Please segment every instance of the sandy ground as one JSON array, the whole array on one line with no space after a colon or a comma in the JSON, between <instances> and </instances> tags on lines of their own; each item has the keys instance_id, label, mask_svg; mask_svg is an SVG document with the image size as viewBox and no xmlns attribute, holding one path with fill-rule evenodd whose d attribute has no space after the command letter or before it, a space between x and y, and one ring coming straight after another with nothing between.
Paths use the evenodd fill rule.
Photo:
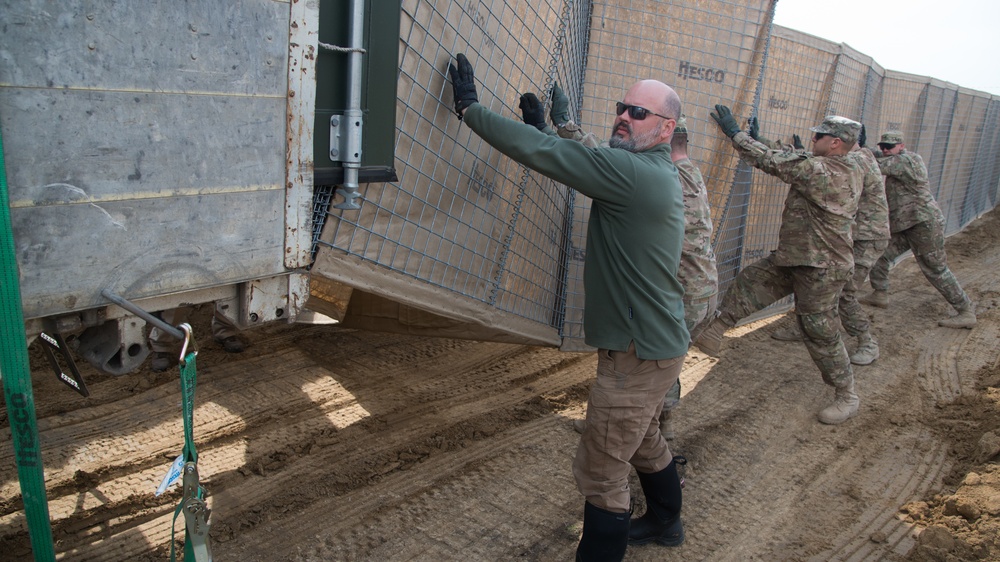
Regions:
<instances>
[{"instance_id":1,"label":"sandy ground","mask_svg":"<svg viewBox=\"0 0 1000 562\"><path fill-rule=\"evenodd\" d=\"M596 362L593 354L568 354L545 348L352 331L330 326L274 325L246 333L253 345L242 355L227 355L212 342L207 327L210 310L200 310L196 330L201 344L195 416L200 471L212 509L212 545L216 561L441 560L571 560L580 533L583 504L570 472L578 437L569 423L582 415ZM1000 214L993 211L947 242L951 267L979 307L979 323L973 331L939 328L935 321L951 311L908 258L894 269L890 309L870 309L883 355L874 365L855 369L863 408L857 418L835 428L817 423L814 416L832 397L801 343L776 342L769 333L792 322L785 313L731 330L721 361L691 353L682 376L684 397L677 413L675 454L684 455L686 543L673 549L653 545L630 547L625 560L797 561L864 560L1000 560L1000 277ZM60 560L166 560L178 487L157 498L153 492L183 443L177 371L108 377L83 369L92 395L83 399L58 382L33 345L32 367L53 532ZM5 411L0 458L0 560L25 560L30 552Z\"/></svg>"}]
</instances>

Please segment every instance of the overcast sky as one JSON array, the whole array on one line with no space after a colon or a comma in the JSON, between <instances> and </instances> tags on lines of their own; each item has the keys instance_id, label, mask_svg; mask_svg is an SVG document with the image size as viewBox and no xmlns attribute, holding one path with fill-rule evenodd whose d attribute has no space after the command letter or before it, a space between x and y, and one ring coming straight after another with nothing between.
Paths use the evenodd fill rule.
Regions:
<instances>
[{"instance_id":1,"label":"overcast sky","mask_svg":"<svg viewBox=\"0 0 1000 562\"><path fill-rule=\"evenodd\" d=\"M870 56L885 69L933 77L964 87L987 92L1000 97L1000 0L838 0L834 2L818 2L814 0L777 0L775 23L838 43L843 43Z\"/></svg>"}]
</instances>

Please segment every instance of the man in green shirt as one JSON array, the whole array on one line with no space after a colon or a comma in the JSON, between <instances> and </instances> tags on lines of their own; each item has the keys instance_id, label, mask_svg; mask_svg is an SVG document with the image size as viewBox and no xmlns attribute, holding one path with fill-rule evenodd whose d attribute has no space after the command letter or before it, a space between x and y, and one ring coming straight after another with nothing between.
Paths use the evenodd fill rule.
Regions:
<instances>
[{"instance_id":1,"label":"man in green shirt","mask_svg":"<svg viewBox=\"0 0 1000 562\"><path fill-rule=\"evenodd\" d=\"M618 105L609 147L591 147L544 132L533 126L499 116L478 103L472 64L460 53L449 69L458 116L485 141L510 158L593 199L588 226L584 278L586 292L584 322L587 344L599 349L597 375L588 400L587 425L572 466L578 487L586 499L583 534L575 556L578 561L621 561L628 544L657 543L670 546L683 542L680 481L667 442L659 432L658 416L666 392L678 379L689 342L682 300L683 292L677 273L684 233L683 199L677 171L671 160L669 143L680 112L680 99L671 87L652 79L635 83ZM648 505L645 515L630 522L629 465L636 468ZM537 99L522 98L522 103L537 103Z\"/></svg>"},{"instance_id":2,"label":"man in green shirt","mask_svg":"<svg viewBox=\"0 0 1000 562\"><path fill-rule=\"evenodd\" d=\"M689 139L686 117L682 114L678 119L671 141L671 157L678 172L683 194L685 222L685 236L677 276L684 290L685 325L690 333L695 333L698 327L714 317L718 303L718 277L716 259L711 242L713 227L706 186L699 168L689 157L687 151ZM569 118L569 99L557 84L552 87L550 116L560 137L574 140L596 148L600 144L594 133L586 133ZM675 438L671 411L679 404L681 392L679 380L667 393L660 417L660 432L669 441ZM523 121L547 132L552 130L545 125L541 104L521 102ZM583 433L586 423L582 420L574 420L573 427L579 433ZM526 94L523 100L532 94Z\"/></svg>"}]
</instances>

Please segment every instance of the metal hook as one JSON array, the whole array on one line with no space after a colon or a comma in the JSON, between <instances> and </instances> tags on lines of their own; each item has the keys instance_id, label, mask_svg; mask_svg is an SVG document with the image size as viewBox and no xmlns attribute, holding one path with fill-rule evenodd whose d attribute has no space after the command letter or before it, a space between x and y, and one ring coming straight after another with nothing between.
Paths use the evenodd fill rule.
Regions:
<instances>
[{"instance_id":1,"label":"metal hook","mask_svg":"<svg viewBox=\"0 0 1000 562\"><path fill-rule=\"evenodd\" d=\"M185 358L189 343L194 350L194 356L198 353L192 334L192 328L189 323L182 323L177 326L177 328L184 332L185 337L181 348L179 362L180 366L185 366L186 362Z\"/></svg>"}]
</instances>

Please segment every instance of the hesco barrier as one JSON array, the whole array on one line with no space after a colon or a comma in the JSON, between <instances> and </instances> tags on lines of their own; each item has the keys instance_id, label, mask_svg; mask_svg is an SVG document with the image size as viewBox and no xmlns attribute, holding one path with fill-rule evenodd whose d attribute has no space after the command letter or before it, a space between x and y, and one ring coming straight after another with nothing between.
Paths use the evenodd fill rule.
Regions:
<instances>
[{"instance_id":1,"label":"hesco barrier","mask_svg":"<svg viewBox=\"0 0 1000 562\"><path fill-rule=\"evenodd\" d=\"M763 136L789 143L793 132L808 140L809 129L829 113L864 121L872 144L886 128L902 129L908 148L921 154L928 165L933 190L947 218L947 233L954 233L996 204L1000 167L1000 98L930 78L888 71L851 47L772 25L775 1L696 1L526 2L517 0L405 1L402 8L397 99L396 182L363 185L360 211L328 209L334 185L317 187L313 295L333 303L348 326L562 346L582 350L583 263L589 199L507 160L456 119L446 67L456 53L466 53L475 68L480 101L492 110L519 120L518 95L534 91L547 103L552 84L558 82L570 97L572 114L585 129L607 138L615 104L636 79L657 78L673 86L681 96L691 136L690 155L705 175L715 226L714 241L723 291L741 268L775 248L786 185L743 164L708 115L717 102L729 105L741 123L757 115Z\"/></svg>"}]
</instances>

